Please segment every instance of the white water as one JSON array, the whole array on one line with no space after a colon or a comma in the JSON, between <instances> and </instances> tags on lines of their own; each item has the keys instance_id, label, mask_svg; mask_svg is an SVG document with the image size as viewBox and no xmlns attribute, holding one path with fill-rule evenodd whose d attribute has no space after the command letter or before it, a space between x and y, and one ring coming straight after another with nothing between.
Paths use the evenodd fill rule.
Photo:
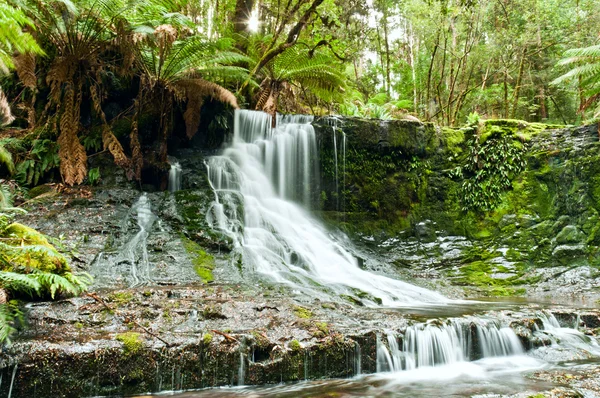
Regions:
<instances>
[{"instance_id":1,"label":"white water","mask_svg":"<svg viewBox=\"0 0 600 398\"><path fill-rule=\"evenodd\" d=\"M441 303L450 301L438 293L403 282L361 270L355 258L329 235L323 226L307 212L311 196L311 183L318 174L315 133L308 116L278 116L277 129L272 129L270 116L260 112L238 110L235 114L234 140L221 156L212 157L208 163L209 178L215 191L216 200L207 216L207 221L233 238L242 257L245 269L260 273L274 281L292 286L296 290L316 296L333 296L348 295L361 298L366 304L375 305L378 297L383 305L400 305L430 302Z\"/></svg>"},{"instance_id":2,"label":"white water","mask_svg":"<svg viewBox=\"0 0 600 398\"><path fill-rule=\"evenodd\" d=\"M14 382L17 370L18 364L15 364L12 374L11 379L9 390L7 398L11 398L12 394L13 386L14 386Z\"/></svg>"},{"instance_id":3,"label":"white water","mask_svg":"<svg viewBox=\"0 0 600 398\"><path fill-rule=\"evenodd\" d=\"M332 128L333 136L334 158L336 197L336 210L345 212L346 208L345 203L345 196L344 192L346 185L346 134L338 125L341 123L337 117L333 117L328 119L327 119ZM342 140L341 148L342 164L342 178L341 191L340 187L338 151L337 138L338 130L341 134ZM343 199L342 206L341 208L339 200L341 195Z\"/></svg>"},{"instance_id":4,"label":"white water","mask_svg":"<svg viewBox=\"0 0 600 398\"><path fill-rule=\"evenodd\" d=\"M418 324L408 327L403 337L402 347L398 343L398 339L395 333L386 333L387 345L378 340L377 355L377 372L388 371L396 372L414 369L474 361L483 358L519 355L523 355L524 351L520 341L511 328L501 326L496 322L477 319L452 319L441 325L429 323Z\"/></svg>"},{"instance_id":5,"label":"white water","mask_svg":"<svg viewBox=\"0 0 600 398\"><path fill-rule=\"evenodd\" d=\"M182 168L179 162L173 162L170 169L169 173L168 188L169 192L176 192L181 190L182 180Z\"/></svg>"},{"instance_id":6,"label":"white water","mask_svg":"<svg viewBox=\"0 0 600 398\"><path fill-rule=\"evenodd\" d=\"M116 275L115 268L122 268L122 274L126 275L127 284L132 287L139 286L151 282L150 269L147 246L147 239L154 223L157 217L152 213L150 200L144 192L133 206L132 211L136 214L139 230L117 253L100 253L94 263L93 267L93 274L97 283L106 280L113 284Z\"/></svg>"},{"instance_id":7,"label":"white water","mask_svg":"<svg viewBox=\"0 0 600 398\"><path fill-rule=\"evenodd\" d=\"M537 334L549 337L554 347L559 347L562 349L573 349L585 352L592 356L596 357L600 356L600 346L596 339L590 337L577 330L577 321L573 328L562 327L554 315L550 312L543 312L538 315L542 322L543 323L542 328L537 331Z\"/></svg>"}]
</instances>

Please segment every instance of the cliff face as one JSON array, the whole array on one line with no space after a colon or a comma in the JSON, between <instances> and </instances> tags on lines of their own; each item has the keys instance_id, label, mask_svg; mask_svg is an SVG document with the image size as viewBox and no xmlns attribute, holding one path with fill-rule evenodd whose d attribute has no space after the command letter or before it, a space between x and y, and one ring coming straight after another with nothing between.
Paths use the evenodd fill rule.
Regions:
<instances>
[{"instance_id":1,"label":"cliff face","mask_svg":"<svg viewBox=\"0 0 600 398\"><path fill-rule=\"evenodd\" d=\"M592 282L600 263L600 170L597 126L562 128L509 120L488 121L462 129L441 129L432 125L408 121L381 121L357 119L330 120L320 119L315 122L320 144L321 168L321 202L324 218L353 236L365 238L399 267L428 266L443 270L440 276L449 276L455 284L470 284L481 287L487 293L498 295L522 293L522 286L535 284L541 287L550 275Z\"/></svg>"}]
</instances>

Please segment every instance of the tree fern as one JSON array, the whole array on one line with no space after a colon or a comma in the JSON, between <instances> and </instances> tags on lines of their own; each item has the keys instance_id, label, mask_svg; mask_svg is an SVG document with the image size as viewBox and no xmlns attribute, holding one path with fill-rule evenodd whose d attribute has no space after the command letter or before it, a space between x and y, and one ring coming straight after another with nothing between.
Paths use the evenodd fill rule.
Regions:
<instances>
[{"instance_id":1,"label":"tree fern","mask_svg":"<svg viewBox=\"0 0 600 398\"><path fill-rule=\"evenodd\" d=\"M589 99L581 104L580 110L583 111L594 103L597 103L600 98L600 44L588 47L571 49L565 52L564 57L558 63L559 66L569 66L571 69L550 83L556 85L575 80L579 80L581 85L587 89L586 93ZM600 116L600 103L598 103L595 113L595 117Z\"/></svg>"},{"instance_id":2,"label":"tree fern","mask_svg":"<svg viewBox=\"0 0 600 398\"><path fill-rule=\"evenodd\" d=\"M297 91L307 91L327 103L341 98L341 94L346 90L346 78L330 57L321 52L313 52L308 49L300 48L296 46L287 49L265 65L264 70L260 73L264 76L257 102L257 108L274 114L277 110L277 105L279 101L297 102ZM297 89L281 90L285 87L294 87ZM279 98L280 94L284 98Z\"/></svg>"}]
</instances>

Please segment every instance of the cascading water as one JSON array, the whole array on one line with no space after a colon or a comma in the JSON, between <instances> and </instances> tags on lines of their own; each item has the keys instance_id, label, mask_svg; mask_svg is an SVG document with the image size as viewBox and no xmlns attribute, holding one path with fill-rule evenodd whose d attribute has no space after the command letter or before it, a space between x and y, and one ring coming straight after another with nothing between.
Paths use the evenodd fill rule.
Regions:
<instances>
[{"instance_id":1,"label":"cascading water","mask_svg":"<svg viewBox=\"0 0 600 398\"><path fill-rule=\"evenodd\" d=\"M182 168L179 162L173 162L170 169L169 173L168 188L169 192L176 192L181 190L182 180Z\"/></svg>"},{"instance_id":2,"label":"cascading water","mask_svg":"<svg viewBox=\"0 0 600 398\"><path fill-rule=\"evenodd\" d=\"M334 159L334 163L336 202L336 210L339 211L341 210L345 212L346 208L345 203L345 196L343 192L345 188L346 184L346 135L342 128L338 127L341 123L337 117L332 117L327 119L332 128L333 136ZM338 130L341 135L342 141L341 146L342 168L341 175L342 173L342 180L341 189L340 191L339 165L338 154ZM341 195L343 197L341 209L339 199Z\"/></svg>"},{"instance_id":3,"label":"cascading water","mask_svg":"<svg viewBox=\"0 0 600 398\"><path fill-rule=\"evenodd\" d=\"M219 229L233 238L246 268L270 277L273 281L290 285L296 290L329 297L342 295L359 296L369 304L397 305L430 302L443 303L449 300L438 293L403 282L361 270L353 256L330 237L326 230L307 212L311 196L311 183L318 173L315 133L309 116L278 116L277 128L271 128L271 116L260 112L237 110L235 116L235 125L233 141L223 154L210 159L207 166L210 181L215 191L216 200L206 219L214 228Z\"/></svg>"},{"instance_id":4,"label":"cascading water","mask_svg":"<svg viewBox=\"0 0 600 398\"><path fill-rule=\"evenodd\" d=\"M150 231L157 217L152 213L150 200L144 192L132 207L132 211L136 213L139 230L118 252L113 254L105 253L100 253L92 268L96 282L101 284L106 280L113 282L116 274L115 267L127 266L127 270L123 270L123 274L126 275L128 286L138 286L150 282L150 266L146 241Z\"/></svg>"},{"instance_id":5,"label":"cascading water","mask_svg":"<svg viewBox=\"0 0 600 398\"><path fill-rule=\"evenodd\" d=\"M575 328L565 327L561 326L555 316L550 312L543 312L538 315L542 323L542 327L538 329L537 334L548 337L552 343L553 346L558 346L562 348L566 347L584 352L595 357L600 356L600 346L596 340L582 333L576 329L578 323L574 324Z\"/></svg>"},{"instance_id":6,"label":"cascading water","mask_svg":"<svg viewBox=\"0 0 600 398\"><path fill-rule=\"evenodd\" d=\"M524 351L520 341L511 328L500 326L498 322L475 319L452 319L441 325L429 323L419 324L408 327L403 337L402 348L398 343L398 339L395 333L387 333L387 346L379 340L377 347L377 371L399 371L444 365L461 362L467 362L484 358L517 355L523 355Z\"/></svg>"}]
</instances>

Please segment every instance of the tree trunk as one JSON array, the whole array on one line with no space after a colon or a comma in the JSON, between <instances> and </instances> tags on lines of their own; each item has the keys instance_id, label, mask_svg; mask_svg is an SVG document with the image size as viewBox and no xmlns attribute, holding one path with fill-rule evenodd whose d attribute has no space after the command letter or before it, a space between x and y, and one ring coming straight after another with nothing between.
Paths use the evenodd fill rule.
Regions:
<instances>
[{"instance_id":1,"label":"tree trunk","mask_svg":"<svg viewBox=\"0 0 600 398\"><path fill-rule=\"evenodd\" d=\"M254 4L254 0L236 0L236 4L235 9L233 20L234 32L239 34L246 35L248 32L248 25L247 23L251 15Z\"/></svg>"}]
</instances>

